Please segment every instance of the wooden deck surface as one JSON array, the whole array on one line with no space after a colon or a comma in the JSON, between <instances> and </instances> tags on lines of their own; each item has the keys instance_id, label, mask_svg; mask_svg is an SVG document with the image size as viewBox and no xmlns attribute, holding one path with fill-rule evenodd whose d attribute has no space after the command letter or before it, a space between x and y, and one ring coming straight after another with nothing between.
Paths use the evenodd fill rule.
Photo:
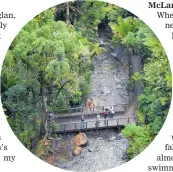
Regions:
<instances>
[{"instance_id":1,"label":"wooden deck surface","mask_svg":"<svg viewBox=\"0 0 173 172\"><path fill-rule=\"evenodd\" d=\"M135 112L135 101L129 108L127 111L123 112L117 112L112 116L108 116L107 120L104 119L104 116L102 111L100 114L99 124L96 125L96 120L97 120L96 116L96 112L91 112L83 113L85 117L84 126L85 127L81 126L81 112L76 112L72 115L68 114L69 115L57 115L55 118L55 122L57 125L58 123L60 127L57 132L56 130L57 133L68 132L73 132L82 130L101 129L113 127L123 126L129 123L132 124L132 123L136 123L136 120L137 118L134 112Z\"/></svg>"},{"instance_id":2,"label":"wooden deck surface","mask_svg":"<svg viewBox=\"0 0 173 172\"><path fill-rule=\"evenodd\" d=\"M107 107L111 107L112 106L114 110L115 114L121 112L125 112L126 110L126 104L122 104L120 105L116 105L102 106L98 106L94 107L94 110L92 107L90 111L90 109L85 107L75 108L71 108L67 110L63 109L65 110L62 110L58 113L54 112L55 114L55 119L58 118L70 117L81 116L82 114L87 115L94 115L98 113L103 113L104 110L103 109Z\"/></svg>"},{"instance_id":3,"label":"wooden deck surface","mask_svg":"<svg viewBox=\"0 0 173 172\"><path fill-rule=\"evenodd\" d=\"M101 129L113 127L124 126L124 125L129 124L136 123L137 118L135 113L136 103L137 102L133 102L128 108L129 109L125 109L124 105L118 109L117 107L116 110L114 105L115 113L114 112L113 116L108 116L107 120L104 119L103 108L103 107L99 109L98 108L98 107L94 109L94 112L87 108L71 109L72 110L71 113L55 115L55 123L59 125L60 128L56 131L54 131L58 133L67 132L73 132L82 130ZM85 117L84 126L84 128L81 124L81 116L83 113ZM95 117L98 111L100 115L100 119L99 120ZM75 110L79 110L79 112L73 111ZM100 122L96 124L96 121L98 121Z\"/></svg>"},{"instance_id":4,"label":"wooden deck surface","mask_svg":"<svg viewBox=\"0 0 173 172\"><path fill-rule=\"evenodd\" d=\"M136 117L134 116L130 117L126 117L116 118L109 118L105 120L106 119L101 119L97 121L95 120L86 120L84 121L84 125L82 125L81 121L72 122L68 123L58 123L60 127L57 132L61 133L62 132L70 132L84 130L98 129L109 128L121 126L123 126L130 123L130 124L134 123L135 125L136 121Z\"/></svg>"}]
</instances>

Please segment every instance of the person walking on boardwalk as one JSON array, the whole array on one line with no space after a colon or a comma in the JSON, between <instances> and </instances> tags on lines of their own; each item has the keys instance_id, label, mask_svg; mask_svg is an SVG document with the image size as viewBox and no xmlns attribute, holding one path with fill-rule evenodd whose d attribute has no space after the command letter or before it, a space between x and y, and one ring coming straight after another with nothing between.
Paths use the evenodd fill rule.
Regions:
<instances>
[{"instance_id":1,"label":"person walking on boardwalk","mask_svg":"<svg viewBox=\"0 0 173 172\"><path fill-rule=\"evenodd\" d=\"M84 128L84 124L85 118L83 114L82 113L81 120L81 129Z\"/></svg>"},{"instance_id":2,"label":"person walking on boardwalk","mask_svg":"<svg viewBox=\"0 0 173 172\"><path fill-rule=\"evenodd\" d=\"M51 112L48 117L49 119L49 121L54 121L54 114L55 113Z\"/></svg>"},{"instance_id":3,"label":"person walking on boardwalk","mask_svg":"<svg viewBox=\"0 0 173 172\"><path fill-rule=\"evenodd\" d=\"M104 114L104 119L106 120L109 112L107 108L106 108L103 114Z\"/></svg>"},{"instance_id":4,"label":"person walking on boardwalk","mask_svg":"<svg viewBox=\"0 0 173 172\"><path fill-rule=\"evenodd\" d=\"M96 118L96 124L95 122L96 127L98 127L100 122L99 119L100 121L100 116L98 112Z\"/></svg>"},{"instance_id":5,"label":"person walking on boardwalk","mask_svg":"<svg viewBox=\"0 0 173 172\"><path fill-rule=\"evenodd\" d=\"M89 110L94 112L95 108L95 103L94 105L93 99L89 99L91 100L87 100L87 105L86 105L88 109L89 107Z\"/></svg>"},{"instance_id":6,"label":"person walking on boardwalk","mask_svg":"<svg viewBox=\"0 0 173 172\"><path fill-rule=\"evenodd\" d=\"M112 116L113 116L114 112L115 114L114 109L112 105L109 109L109 115Z\"/></svg>"}]
</instances>

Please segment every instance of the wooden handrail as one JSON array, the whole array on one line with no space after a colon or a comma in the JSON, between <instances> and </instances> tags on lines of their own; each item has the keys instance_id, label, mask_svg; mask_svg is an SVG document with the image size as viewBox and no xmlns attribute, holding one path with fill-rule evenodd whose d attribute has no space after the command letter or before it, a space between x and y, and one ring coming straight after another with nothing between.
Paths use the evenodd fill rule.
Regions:
<instances>
[{"instance_id":1,"label":"wooden handrail","mask_svg":"<svg viewBox=\"0 0 173 172\"><path fill-rule=\"evenodd\" d=\"M115 119L106 119L110 121L118 120L118 121L122 119L136 118L138 117L135 116L132 116L128 117L122 117ZM73 124L77 124L81 122L82 121L79 121L77 122L63 123L58 124L58 125L62 125ZM88 123L89 122L96 122L96 120L94 120L90 121L87 120L83 121ZM100 121L105 121L105 119L99 119L101 120L97 120L97 121L102 122Z\"/></svg>"},{"instance_id":2,"label":"wooden handrail","mask_svg":"<svg viewBox=\"0 0 173 172\"><path fill-rule=\"evenodd\" d=\"M95 110L93 113L102 112L103 110L103 107L109 107L113 106L115 110L116 108L116 106L124 106L124 112L127 111L132 104L135 100L135 96L134 95L130 97L128 104L125 103L121 104L108 105L100 106L94 106ZM56 118L57 117L62 114L62 115L66 112L68 112L66 113L70 115L68 116L70 116L75 113L76 113L75 110L79 112L83 113L85 109L94 108L92 107L74 107L76 108L61 109L60 109L57 111L53 111L55 114L56 112L59 114L56 114ZM74 111L74 112L72 111L73 109ZM100 111L101 109L102 111Z\"/></svg>"},{"instance_id":3,"label":"wooden handrail","mask_svg":"<svg viewBox=\"0 0 173 172\"><path fill-rule=\"evenodd\" d=\"M82 122L80 121L77 122L63 123L58 124L60 125L62 129L59 131L55 131L58 132L74 132L74 131L76 132L77 130L82 131L80 130L85 130L87 131L89 129L96 129L96 130L100 128L106 128L108 129L110 127L116 127L131 123L130 119L132 118L135 120L132 122L136 122L137 117L135 116L132 116L128 117L122 117L115 119L106 119L106 120L104 119L88 121L84 121L85 127L81 128L81 126L79 124ZM102 123L106 124L101 126L99 125L101 124L97 125L97 122L102 122L100 121L105 121ZM112 121L116 121L113 125L109 124L111 123L108 123ZM122 123L120 120L123 119L127 119L124 121L127 121ZM91 127L88 125L90 122ZM68 125L70 128L72 129L68 129ZM92 124L94 123L95 125Z\"/></svg>"},{"instance_id":4,"label":"wooden handrail","mask_svg":"<svg viewBox=\"0 0 173 172\"><path fill-rule=\"evenodd\" d=\"M68 110L87 109L90 108L90 107L76 107L76 108L60 109L58 111L53 111L53 112L58 112L58 111L68 111ZM111 107L111 106L124 106L124 105L128 105L126 103L123 103L124 104L104 105L104 106L94 106L94 108L103 108L103 107L107 107L108 106L108 107ZM92 107L91 107L92 108Z\"/></svg>"}]
</instances>

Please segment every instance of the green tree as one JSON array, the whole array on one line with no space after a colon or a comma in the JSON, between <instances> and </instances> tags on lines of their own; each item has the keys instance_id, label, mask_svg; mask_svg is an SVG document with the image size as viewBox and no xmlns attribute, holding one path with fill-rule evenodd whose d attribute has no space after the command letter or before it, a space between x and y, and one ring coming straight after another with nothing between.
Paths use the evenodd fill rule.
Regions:
<instances>
[{"instance_id":1,"label":"green tree","mask_svg":"<svg viewBox=\"0 0 173 172\"><path fill-rule=\"evenodd\" d=\"M74 94L81 91L80 84L85 81L85 77L80 77L87 72L87 68L90 64L90 59L88 55L89 53L87 44L81 34L76 32L72 25L67 25L63 22L60 21L56 22L54 20L54 10L50 9L42 13L37 16L26 25L17 36L13 42L11 48L8 52L7 57L7 62L5 59L2 71L4 81L9 80L9 76L14 74L7 73L9 65L12 65L11 69L16 70L17 80L14 84L18 83L22 84L28 84L27 81L29 78L33 80L33 87L38 86L40 93L39 105L41 105L41 111L38 112L41 114L40 132L40 136L44 136L47 132L47 123L49 107L47 102L48 98L48 93L50 88L57 88L57 98L63 90L65 90L73 95ZM35 97L39 95L34 94ZM36 86L35 83L39 83ZM82 64L86 62L83 66Z\"/></svg>"},{"instance_id":2,"label":"green tree","mask_svg":"<svg viewBox=\"0 0 173 172\"><path fill-rule=\"evenodd\" d=\"M134 13L133 15L132 13L128 11L113 4L107 4L106 9L106 17L109 22L114 22L116 23L119 16L124 17L122 18L131 17L129 16L134 17Z\"/></svg>"},{"instance_id":3,"label":"green tree","mask_svg":"<svg viewBox=\"0 0 173 172\"><path fill-rule=\"evenodd\" d=\"M106 15L106 8L107 4L106 2L96 1L85 1L85 2L81 4L80 11L80 15L78 18L76 23L75 24L75 28L81 32L89 41L96 42L98 41L98 26L105 17Z\"/></svg>"}]
</instances>

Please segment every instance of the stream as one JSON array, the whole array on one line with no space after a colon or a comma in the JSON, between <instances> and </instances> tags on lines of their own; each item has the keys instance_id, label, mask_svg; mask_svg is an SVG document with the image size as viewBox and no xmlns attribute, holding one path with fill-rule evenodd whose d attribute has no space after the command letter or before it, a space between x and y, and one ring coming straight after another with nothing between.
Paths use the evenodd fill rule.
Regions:
<instances>
[{"instance_id":1,"label":"stream","mask_svg":"<svg viewBox=\"0 0 173 172\"><path fill-rule=\"evenodd\" d=\"M116 48L110 44L108 40L106 39L104 35L99 38L99 40L100 46L106 49L106 51L101 53L100 55L94 57L93 60L94 71L92 75L91 82L91 90L89 94L88 98L93 99L95 105L98 106L111 105L115 105L128 104L128 102L130 97L129 92L127 88L127 85L129 76L129 72L128 68L124 67L128 64L127 58L129 58L123 53L125 52L120 52L121 48Z\"/></svg>"},{"instance_id":2,"label":"stream","mask_svg":"<svg viewBox=\"0 0 173 172\"><path fill-rule=\"evenodd\" d=\"M107 130L91 131L85 133L88 139L88 143L86 147L83 148L82 152L79 156L75 157L72 154L73 149L74 149L71 143L72 136L76 134L59 135L59 141L57 142L56 143L54 152L57 156L58 160L54 161L54 166L64 169L72 171L85 172L94 172L98 171L107 170L118 166L128 161L127 149L128 147L128 140L121 135L120 133L115 130L111 129Z\"/></svg>"},{"instance_id":3,"label":"stream","mask_svg":"<svg viewBox=\"0 0 173 172\"><path fill-rule=\"evenodd\" d=\"M58 135L58 141L56 140L52 145L52 149L53 154L56 158L53 165L60 168L72 171L85 172L94 172L98 171L107 170L118 166L128 161L127 148L128 150L128 140L122 136L120 132L116 129L92 131L85 132L88 140L87 146L83 148L82 153L78 156L73 156L72 153L74 149L72 142L72 138L76 133L72 134L68 133L63 135ZM121 104L127 104L133 92L128 91L127 85L129 76L128 62L128 58L120 47L116 48L110 44L103 34L99 39L100 46L105 48L108 50L93 58L93 63L94 69L91 80L91 90L87 98L93 99L95 105L98 106L110 105L114 104L121 106Z\"/></svg>"}]
</instances>

